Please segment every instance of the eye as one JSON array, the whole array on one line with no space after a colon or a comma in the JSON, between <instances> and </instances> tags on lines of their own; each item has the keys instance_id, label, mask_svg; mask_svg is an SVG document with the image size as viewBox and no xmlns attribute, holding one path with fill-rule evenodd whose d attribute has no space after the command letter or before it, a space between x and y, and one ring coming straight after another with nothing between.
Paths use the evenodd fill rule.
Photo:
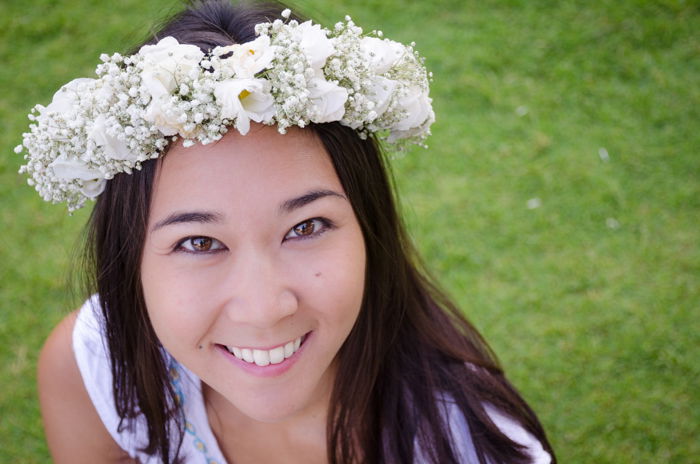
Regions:
<instances>
[{"instance_id":1,"label":"eye","mask_svg":"<svg viewBox=\"0 0 700 464\"><path fill-rule=\"evenodd\" d=\"M285 235L285 239L305 239L320 235L332 227L330 221L322 218L312 218L314 219L309 219L298 224L291 228L289 232Z\"/></svg>"},{"instance_id":2,"label":"eye","mask_svg":"<svg viewBox=\"0 0 700 464\"><path fill-rule=\"evenodd\" d=\"M202 236L195 236L186 238L178 243L176 247L176 251L182 251L190 253L210 253L225 249L224 245L217 240L210 237Z\"/></svg>"}]
</instances>

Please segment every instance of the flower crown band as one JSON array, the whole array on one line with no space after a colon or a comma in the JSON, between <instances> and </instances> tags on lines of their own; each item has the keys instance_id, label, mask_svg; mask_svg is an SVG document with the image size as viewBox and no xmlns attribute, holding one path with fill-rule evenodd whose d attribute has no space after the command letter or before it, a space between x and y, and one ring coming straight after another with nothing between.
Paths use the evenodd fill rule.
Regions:
<instances>
[{"instance_id":1,"label":"flower crown band","mask_svg":"<svg viewBox=\"0 0 700 464\"><path fill-rule=\"evenodd\" d=\"M103 54L96 70L97 79L78 78L62 86L48 106L37 105L29 116L32 124L15 152L24 154L26 164L19 169L46 201L67 203L70 211L80 208L88 198L94 198L102 192L107 181L119 173L130 173L146 160L159 157L171 141L181 137L185 146L215 142L232 126L242 134L248 133L251 121L276 126L282 134L291 126L303 127L311 123L337 122L356 130L362 138L371 133L400 150L408 143L422 144L434 119L429 92L430 76L423 65L423 60L413 48L384 38L379 31L368 36L347 17L331 31L311 22L289 21L290 11L284 10L283 19L256 25L257 39L246 43L215 48L205 55L197 46L178 43L173 37L165 37L155 45L145 45L133 56Z\"/></svg>"}]
</instances>

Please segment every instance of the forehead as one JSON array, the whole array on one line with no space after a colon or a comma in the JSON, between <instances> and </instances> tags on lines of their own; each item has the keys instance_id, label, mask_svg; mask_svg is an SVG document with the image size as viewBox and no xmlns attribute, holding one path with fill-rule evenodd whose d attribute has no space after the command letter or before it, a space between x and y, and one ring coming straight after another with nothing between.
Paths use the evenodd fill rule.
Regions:
<instances>
[{"instance_id":1,"label":"forehead","mask_svg":"<svg viewBox=\"0 0 700 464\"><path fill-rule=\"evenodd\" d=\"M151 209L153 214L172 209L202 208L224 208L238 202L281 202L312 189L329 189L342 192L342 187L328 155L318 137L309 129L292 129L285 134L280 134L275 127L255 125L245 137L236 131L230 131L218 142L206 145L199 144L186 148L179 143L171 148L160 164L155 179Z\"/></svg>"}]
</instances>

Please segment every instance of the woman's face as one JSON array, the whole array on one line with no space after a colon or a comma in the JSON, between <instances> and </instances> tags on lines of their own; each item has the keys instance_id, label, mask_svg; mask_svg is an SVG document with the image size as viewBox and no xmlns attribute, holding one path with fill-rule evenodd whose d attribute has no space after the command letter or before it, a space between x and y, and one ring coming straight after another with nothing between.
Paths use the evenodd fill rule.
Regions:
<instances>
[{"instance_id":1,"label":"woman's face","mask_svg":"<svg viewBox=\"0 0 700 464\"><path fill-rule=\"evenodd\" d=\"M181 363L191 370L215 393L249 418L274 423L325 406L334 376L334 360L357 318L363 297L365 269L365 248L360 226L328 156L318 138L308 130L294 129L281 136L274 127L256 125L245 137L232 130L217 143L186 148L177 143L164 157L155 180L141 271L145 299L152 325L163 346Z\"/></svg>"}]
</instances>

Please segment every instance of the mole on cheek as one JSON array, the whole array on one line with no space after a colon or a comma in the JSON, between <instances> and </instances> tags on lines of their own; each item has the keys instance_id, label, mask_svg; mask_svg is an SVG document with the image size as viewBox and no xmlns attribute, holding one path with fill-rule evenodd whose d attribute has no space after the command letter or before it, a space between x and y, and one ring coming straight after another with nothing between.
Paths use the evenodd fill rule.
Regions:
<instances>
[{"instance_id":1,"label":"mole on cheek","mask_svg":"<svg viewBox=\"0 0 700 464\"><path fill-rule=\"evenodd\" d=\"M316 272L315 275L315 277L319 277L323 274L320 272Z\"/></svg>"}]
</instances>

